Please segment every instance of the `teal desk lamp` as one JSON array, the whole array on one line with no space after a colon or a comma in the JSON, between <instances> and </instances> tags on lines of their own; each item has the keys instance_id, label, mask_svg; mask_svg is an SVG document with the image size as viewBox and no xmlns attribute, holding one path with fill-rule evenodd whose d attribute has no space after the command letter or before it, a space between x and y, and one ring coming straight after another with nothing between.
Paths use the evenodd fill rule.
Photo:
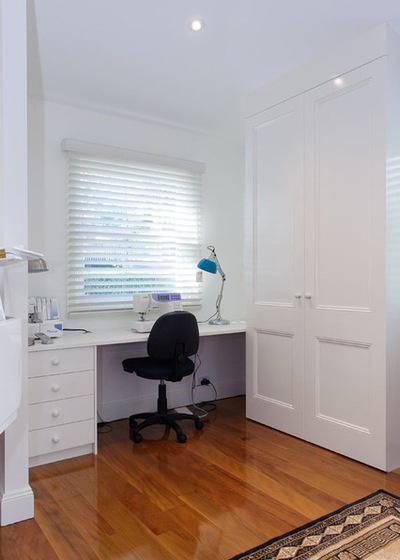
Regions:
<instances>
[{"instance_id":1,"label":"teal desk lamp","mask_svg":"<svg viewBox=\"0 0 400 560\"><path fill-rule=\"evenodd\" d=\"M200 260L197 266L199 269L212 274L216 274L218 271L222 278L221 289L216 301L216 312L213 317L216 315L215 319L209 320L209 324L216 325L226 325L230 323L229 321L222 318L220 312L220 307L223 293L224 285L226 277L221 267L214 248L213 246L208 246L207 249L211 251L211 252L208 258L204 258Z\"/></svg>"}]
</instances>

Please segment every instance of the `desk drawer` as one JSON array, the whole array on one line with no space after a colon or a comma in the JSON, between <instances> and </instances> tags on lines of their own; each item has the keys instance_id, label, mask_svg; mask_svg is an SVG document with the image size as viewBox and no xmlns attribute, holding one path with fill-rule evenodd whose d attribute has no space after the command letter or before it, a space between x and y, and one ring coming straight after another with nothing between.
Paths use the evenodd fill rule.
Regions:
<instances>
[{"instance_id":1,"label":"desk drawer","mask_svg":"<svg viewBox=\"0 0 400 560\"><path fill-rule=\"evenodd\" d=\"M29 457L33 457L84 445L93 443L95 435L94 432L94 424L93 420L85 420L87 421L78 422L29 432Z\"/></svg>"},{"instance_id":2,"label":"desk drawer","mask_svg":"<svg viewBox=\"0 0 400 560\"><path fill-rule=\"evenodd\" d=\"M90 395L94 394L94 371L82 371L82 372L62 374L55 376L34 377L28 380L29 404L40 403L71 398L77 396Z\"/></svg>"},{"instance_id":3,"label":"desk drawer","mask_svg":"<svg viewBox=\"0 0 400 560\"><path fill-rule=\"evenodd\" d=\"M84 348L66 349L51 349L38 352L32 352L28 354L28 365L29 377L49 375L77 371L82 371L94 369L94 351L93 347L82 347Z\"/></svg>"},{"instance_id":4,"label":"desk drawer","mask_svg":"<svg viewBox=\"0 0 400 560\"><path fill-rule=\"evenodd\" d=\"M29 427L30 431L80 421L94 418L94 396L90 395L57 401L48 402L41 404L34 404L29 406Z\"/></svg>"}]
</instances>

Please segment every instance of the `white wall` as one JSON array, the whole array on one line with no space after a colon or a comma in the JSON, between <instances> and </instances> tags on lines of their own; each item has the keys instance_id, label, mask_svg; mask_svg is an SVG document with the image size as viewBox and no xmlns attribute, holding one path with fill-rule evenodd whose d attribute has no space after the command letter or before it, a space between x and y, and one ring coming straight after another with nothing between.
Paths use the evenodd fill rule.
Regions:
<instances>
[{"instance_id":1,"label":"white wall","mask_svg":"<svg viewBox=\"0 0 400 560\"><path fill-rule=\"evenodd\" d=\"M0 203L0 248L27 244L27 129L26 64L26 9L25 0L0 0ZM33 493L29 486L28 471L28 419L27 396L27 349L26 300L28 292L27 271L26 262L8 267L2 268L0 272L0 292L5 308L6 314L22 319L23 326L21 363L22 371L21 402L17 418L0 437L0 524L5 525L33 517Z\"/></svg>"},{"instance_id":2,"label":"white wall","mask_svg":"<svg viewBox=\"0 0 400 560\"><path fill-rule=\"evenodd\" d=\"M243 287L243 261L242 222L244 171L244 148L242 142L197 132L136 120L130 118L76 108L38 99L29 99L28 109L29 157L29 245L31 249L45 253L50 269L49 273L29 276L29 294L59 297L64 324L71 327L97 328L129 325L133 313L124 312L93 317L67 318L64 307L65 295L65 158L60 146L64 137L202 162L206 163L206 170L203 191L203 235L205 256L207 244L215 245L223 269L227 276L222 307L222 316L234 320L244 318ZM207 319L215 310L215 301L220 288L220 277L204 273L204 308L195 311L199 320Z\"/></svg>"}]
</instances>

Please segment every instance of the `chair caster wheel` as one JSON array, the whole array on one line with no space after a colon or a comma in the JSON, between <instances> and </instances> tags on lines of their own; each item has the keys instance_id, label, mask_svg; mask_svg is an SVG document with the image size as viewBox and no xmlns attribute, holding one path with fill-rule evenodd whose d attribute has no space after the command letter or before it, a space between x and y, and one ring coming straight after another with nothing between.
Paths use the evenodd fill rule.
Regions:
<instances>
[{"instance_id":1,"label":"chair caster wheel","mask_svg":"<svg viewBox=\"0 0 400 560\"><path fill-rule=\"evenodd\" d=\"M187 439L186 435L182 433L178 433L177 436L177 441L180 443L186 443Z\"/></svg>"},{"instance_id":2,"label":"chair caster wheel","mask_svg":"<svg viewBox=\"0 0 400 560\"><path fill-rule=\"evenodd\" d=\"M195 427L197 430L201 430L202 429L204 425L202 421L196 421L195 423Z\"/></svg>"},{"instance_id":3,"label":"chair caster wheel","mask_svg":"<svg viewBox=\"0 0 400 560\"><path fill-rule=\"evenodd\" d=\"M130 432L130 439L136 443L140 443L143 440L143 436L139 433L135 433L134 430L131 429Z\"/></svg>"}]
</instances>

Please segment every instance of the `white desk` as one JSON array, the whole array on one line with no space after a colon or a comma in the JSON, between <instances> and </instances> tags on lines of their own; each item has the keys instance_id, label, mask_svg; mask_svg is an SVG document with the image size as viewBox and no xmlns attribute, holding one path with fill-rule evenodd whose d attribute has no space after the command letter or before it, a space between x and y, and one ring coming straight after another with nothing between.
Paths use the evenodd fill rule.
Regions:
<instances>
[{"instance_id":1,"label":"white desk","mask_svg":"<svg viewBox=\"0 0 400 560\"><path fill-rule=\"evenodd\" d=\"M62 337L54 339L54 344L43 345L40 341L36 341L34 346L29 347L29 352L39 352L63 348L72 348L90 346L104 346L116 344L138 343L147 341L149 333L140 333L134 332L126 328L108 329L85 333L80 331L76 332L65 331ZM205 323L199 323L199 331L200 337L241 333L245 332L246 328L245 322L231 322L230 324L218 326Z\"/></svg>"},{"instance_id":2,"label":"white desk","mask_svg":"<svg viewBox=\"0 0 400 560\"><path fill-rule=\"evenodd\" d=\"M124 328L118 329L100 330L89 333L78 331L65 331L62 337L55 339L52 344L45 345L39 342L29 348L28 362L29 392L29 454L31 466L51 462L84 454L97 452L97 414L98 376L101 391L105 380L111 385L123 381L129 384L130 391L133 382L122 372L120 352L131 353L137 343L137 352L143 353L149 333L137 333ZM216 326L200 322L199 327L201 345L208 338L213 339L222 335L236 335L245 333L246 326L244 322L234 322L228 325ZM141 397L140 390L137 398L144 410L151 409L148 396ZM131 405L127 402L126 410L131 410ZM208 348L205 354L209 354Z\"/></svg>"}]
</instances>

